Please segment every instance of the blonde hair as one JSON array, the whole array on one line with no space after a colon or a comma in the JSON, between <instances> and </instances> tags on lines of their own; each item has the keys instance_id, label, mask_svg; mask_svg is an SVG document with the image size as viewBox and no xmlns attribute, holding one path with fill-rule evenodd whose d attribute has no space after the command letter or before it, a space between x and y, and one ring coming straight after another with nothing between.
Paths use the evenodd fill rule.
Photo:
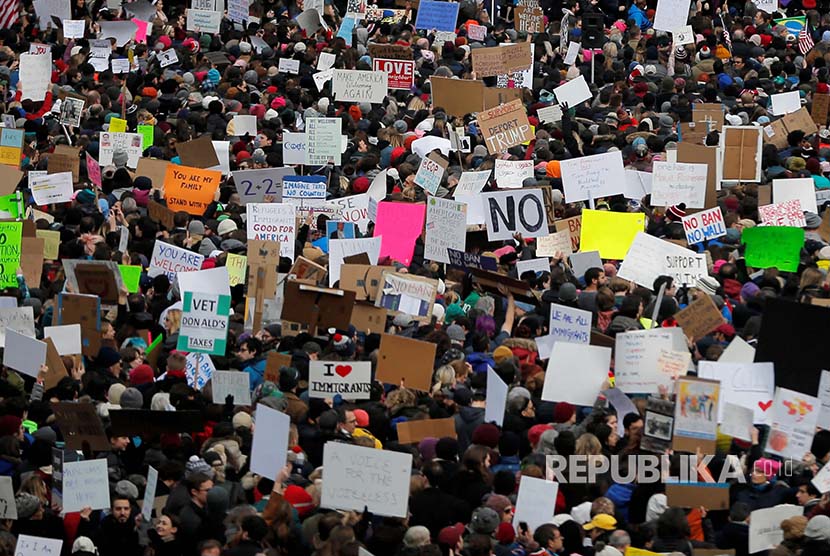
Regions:
<instances>
[{"instance_id":1,"label":"blonde hair","mask_svg":"<svg viewBox=\"0 0 830 556\"><path fill-rule=\"evenodd\" d=\"M167 312L167 319L169 319L169 325L170 327L169 332L171 335L179 332L181 325L182 311L177 309L172 309Z\"/></svg>"},{"instance_id":2,"label":"blonde hair","mask_svg":"<svg viewBox=\"0 0 830 556\"><path fill-rule=\"evenodd\" d=\"M437 369L434 374L434 385L432 389L432 393L435 394L439 392L443 388L451 385L456 376L455 369L449 365L443 365Z\"/></svg>"},{"instance_id":3,"label":"blonde hair","mask_svg":"<svg viewBox=\"0 0 830 556\"><path fill-rule=\"evenodd\" d=\"M601 454L602 447L600 442L596 436L589 433L584 433L576 440L575 449L575 455L587 455L589 456Z\"/></svg>"}]
</instances>

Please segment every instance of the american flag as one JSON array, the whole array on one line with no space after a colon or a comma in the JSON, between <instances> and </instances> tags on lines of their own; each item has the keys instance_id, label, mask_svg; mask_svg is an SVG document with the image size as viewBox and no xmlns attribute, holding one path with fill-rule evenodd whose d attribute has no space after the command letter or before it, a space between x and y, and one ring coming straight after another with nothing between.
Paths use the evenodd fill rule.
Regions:
<instances>
[{"instance_id":1,"label":"american flag","mask_svg":"<svg viewBox=\"0 0 830 556\"><path fill-rule=\"evenodd\" d=\"M725 23L721 17L721 23L723 31L723 39L726 46L731 54L732 46L731 35L729 31L728 27Z\"/></svg>"},{"instance_id":2,"label":"american flag","mask_svg":"<svg viewBox=\"0 0 830 556\"><path fill-rule=\"evenodd\" d=\"M0 0L0 27L5 28L10 27L16 23L19 17L19 8L20 4L19 0Z\"/></svg>"},{"instance_id":3,"label":"american flag","mask_svg":"<svg viewBox=\"0 0 830 556\"><path fill-rule=\"evenodd\" d=\"M810 33L806 24L804 24L799 32L797 43L799 51L802 55L805 55L813 49L814 45L814 41Z\"/></svg>"}]
</instances>

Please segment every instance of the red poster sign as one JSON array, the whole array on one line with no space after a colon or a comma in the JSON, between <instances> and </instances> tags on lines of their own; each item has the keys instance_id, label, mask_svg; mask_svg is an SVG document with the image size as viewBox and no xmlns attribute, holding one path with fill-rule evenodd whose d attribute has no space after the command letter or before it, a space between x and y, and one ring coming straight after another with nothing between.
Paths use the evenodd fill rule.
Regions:
<instances>
[{"instance_id":1,"label":"red poster sign","mask_svg":"<svg viewBox=\"0 0 830 556\"><path fill-rule=\"evenodd\" d=\"M373 70L383 72L388 74L388 88L393 89L410 90L414 83L415 62L410 60L373 59Z\"/></svg>"}]
</instances>

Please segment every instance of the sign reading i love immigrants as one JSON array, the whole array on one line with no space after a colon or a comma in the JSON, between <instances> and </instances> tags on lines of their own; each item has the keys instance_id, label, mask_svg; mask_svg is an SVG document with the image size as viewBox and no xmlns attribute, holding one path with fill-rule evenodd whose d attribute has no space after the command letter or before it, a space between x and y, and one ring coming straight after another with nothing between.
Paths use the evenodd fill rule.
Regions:
<instances>
[{"instance_id":1,"label":"sign reading i love immigrants","mask_svg":"<svg viewBox=\"0 0 830 556\"><path fill-rule=\"evenodd\" d=\"M370 399L371 383L371 362L363 362L311 361L309 371L309 398L333 398L337 393L345 399L354 400Z\"/></svg>"}]
</instances>

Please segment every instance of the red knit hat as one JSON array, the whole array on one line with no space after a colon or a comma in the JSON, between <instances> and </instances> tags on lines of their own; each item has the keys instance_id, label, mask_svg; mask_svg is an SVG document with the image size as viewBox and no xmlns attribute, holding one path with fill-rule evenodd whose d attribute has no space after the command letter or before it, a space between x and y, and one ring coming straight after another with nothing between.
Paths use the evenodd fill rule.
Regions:
<instances>
[{"instance_id":1,"label":"red knit hat","mask_svg":"<svg viewBox=\"0 0 830 556\"><path fill-rule=\"evenodd\" d=\"M575 406L565 401L560 401L555 406L553 414L553 421L556 423L564 423L570 420L575 413L576 409Z\"/></svg>"},{"instance_id":2,"label":"red knit hat","mask_svg":"<svg viewBox=\"0 0 830 556\"><path fill-rule=\"evenodd\" d=\"M671 206L669 207L666 214L666 217L673 222L677 222L681 221L686 215L685 208L685 204L681 203L682 204Z\"/></svg>"},{"instance_id":3,"label":"red knit hat","mask_svg":"<svg viewBox=\"0 0 830 556\"><path fill-rule=\"evenodd\" d=\"M349 115L351 116L353 120L358 121L362 119L362 113L359 106L355 105L352 105L348 110Z\"/></svg>"},{"instance_id":4,"label":"red knit hat","mask_svg":"<svg viewBox=\"0 0 830 556\"><path fill-rule=\"evenodd\" d=\"M351 188L353 192L358 194L363 193L369 190L370 183L367 177L362 176L355 179L353 183Z\"/></svg>"},{"instance_id":5,"label":"red knit hat","mask_svg":"<svg viewBox=\"0 0 830 556\"><path fill-rule=\"evenodd\" d=\"M497 426L491 423L483 423L474 429L471 440L475 444L485 446L493 449L497 448L500 436L500 432Z\"/></svg>"},{"instance_id":6,"label":"red knit hat","mask_svg":"<svg viewBox=\"0 0 830 556\"><path fill-rule=\"evenodd\" d=\"M302 488L296 485L290 485L285 490L283 496L288 503L298 512L300 519L314 510L313 500L310 494Z\"/></svg>"},{"instance_id":7,"label":"red knit hat","mask_svg":"<svg viewBox=\"0 0 830 556\"><path fill-rule=\"evenodd\" d=\"M514 542L515 538L515 531L512 524L504 522L500 523L495 533L495 537L499 543L504 544L510 544Z\"/></svg>"},{"instance_id":8,"label":"red knit hat","mask_svg":"<svg viewBox=\"0 0 830 556\"><path fill-rule=\"evenodd\" d=\"M531 445L532 446L536 446L538 443L541 436L544 432L553 428L550 424L538 424L531 427L528 431L528 439Z\"/></svg>"},{"instance_id":9,"label":"red knit hat","mask_svg":"<svg viewBox=\"0 0 830 556\"><path fill-rule=\"evenodd\" d=\"M154 373L152 367L146 364L142 364L133 369L129 374L129 383L134 386L151 383L154 381Z\"/></svg>"}]
</instances>

